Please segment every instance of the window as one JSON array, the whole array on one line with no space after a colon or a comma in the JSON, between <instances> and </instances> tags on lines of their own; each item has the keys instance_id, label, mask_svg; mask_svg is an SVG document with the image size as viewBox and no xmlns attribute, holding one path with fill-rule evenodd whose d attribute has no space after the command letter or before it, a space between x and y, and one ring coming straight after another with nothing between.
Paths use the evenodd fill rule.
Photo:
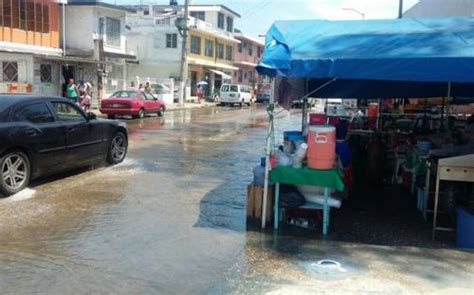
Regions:
<instances>
[{"instance_id":1,"label":"window","mask_svg":"<svg viewBox=\"0 0 474 295\"><path fill-rule=\"evenodd\" d=\"M223 29L224 29L224 25L225 19L224 14L220 13L218 13L218 28Z\"/></svg>"},{"instance_id":2,"label":"window","mask_svg":"<svg viewBox=\"0 0 474 295\"><path fill-rule=\"evenodd\" d=\"M138 91L118 91L114 93L109 97L118 98L127 98L125 99L132 98L137 98Z\"/></svg>"},{"instance_id":3,"label":"window","mask_svg":"<svg viewBox=\"0 0 474 295\"><path fill-rule=\"evenodd\" d=\"M50 29L49 11L49 6L47 5L43 5L43 33L49 33Z\"/></svg>"},{"instance_id":4,"label":"window","mask_svg":"<svg viewBox=\"0 0 474 295\"><path fill-rule=\"evenodd\" d=\"M19 10L20 16L20 29L25 30L26 30L27 25L26 4L26 0L20 0L19 2L20 6ZM45 5L46 10L49 12L48 6Z\"/></svg>"},{"instance_id":5,"label":"window","mask_svg":"<svg viewBox=\"0 0 474 295\"><path fill-rule=\"evenodd\" d=\"M205 12L203 11L191 11L190 13L190 17L191 16L195 18L199 19L203 21L205 21Z\"/></svg>"},{"instance_id":6,"label":"window","mask_svg":"<svg viewBox=\"0 0 474 295\"><path fill-rule=\"evenodd\" d=\"M105 18L103 17L99 17L98 22L99 20L99 26L98 30L99 32L100 38L104 38L105 34Z\"/></svg>"},{"instance_id":7,"label":"window","mask_svg":"<svg viewBox=\"0 0 474 295\"><path fill-rule=\"evenodd\" d=\"M233 32L233 18L231 17L227 17L227 31L229 32Z\"/></svg>"},{"instance_id":8,"label":"window","mask_svg":"<svg viewBox=\"0 0 474 295\"><path fill-rule=\"evenodd\" d=\"M238 86L236 85L231 85L230 88L230 92L239 92Z\"/></svg>"},{"instance_id":9,"label":"window","mask_svg":"<svg viewBox=\"0 0 474 295\"><path fill-rule=\"evenodd\" d=\"M190 52L196 54L201 54L201 38L196 36L191 36L191 43Z\"/></svg>"},{"instance_id":10,"label":"window","mask_svg":"<svg viewBox=\"0 0 474 295\"><path fill-rule=\"evenodd\" d=\"M251 44L249 44L248 49L248 55L251 56L253 55L253 45Z\"/></svg>"},{"instance_id":11,"label":"window","mask_svg":"<svg viewBox=\"0 0 474 295\"><path fill-rule=\"evenodd\" d=\"M155 100L155 98L152 94L144 92L142 92L142 94L145 98L147 100Z\"/></svg>"},{"instance_id":12,"label":"window","mask_svg":"<svg viewBox=\"0 0 474 295\"><path fill-rule=\"evenodd\" d=\"M19 28L19 5L18 0L13 0L15 1L10 1L11 3L12 23L12 27L15 28ZM2 1L5 2L6 0Z\"/></svg>"},{"instance_id":13,"label":"window","mask_svg":"<svg viewBox=\"0 0 474 295\"><path fill-rule=\"evenodd\" d=\"M26 7L26 11L27 23L26 23L28 32L29 31L35 31L35 5L33 0L27 0Z\"/></svg>"},{"instance_id":14,"label":"window","mask_svg":"<svg viewBox=\"0 0 474 295\"><path fill-rule=\"evenodd\" d=\"M257 46L257 57L260 58L261 56L262 50L260 46Z\"/></svg>"},{"instance_id":15,"label":"window","mask_svg":"<svg viewBox=\"0 0 474 295\"><path fill-rule=\"evenodd\" d=\"M226 60L231 61L233 58L233 47L228 45L226 47Z\"/></svg>"},{"instance_id":16,"label":"window","mask_svg":"<svg viewBox=\"0 0 474 295\"><path fill-rule=\"evenodd\" d=\"M253 81L254 83L254 73L253 71L249 71L248 74L248 81L252 83Z\"/></svg>"},{"instance_id":17,"label":"window","mask_svg":"<svg viewBox=\"0 0 474 295\"><path fill-rule=\"evenodd\" d=\"M49 64L41 64L40 67L40 72L41 82L52 82L52 66Z\"/></svg>"},{"instance_id":18,"label":"window","mask_svg":"<svg viewBox=\"0 0 474 295\"><path fill-rule=\"evenodd\" d=\"M158 18L155 20L155 24L158 25L170 25L171 23L171 18L169 17L164 17L162 18Z\"/></svg>"},{"instance_id":19,"label":"window","mask_svg":"<svg viewBox=\"0 0 474 295\"><path fill-rule=\"evenodd\" d=\"M169 48L177 48L177 34L166 34L166 47Z\"/></svg>"},{"instance_id":20,"label":"window","mask_svg":"<svg viewBox=\"0 0 474 295\"><path fill-rule=\"evenodd\" d=\"M238 45L238 52L241 53L242 53L243 45L244 44L240 43Z\"/></svg>"},{"instance_id":21,"label":"window","mask_svg":"<svg viewBox=\"0 0 474 295\"><path fill-rule=\"evenodd\" d=\"M6 27L11 27L11 20L12 22L11 15L11 2L9 1L2 1L3 3L3 26Z\"/></svg>"},{"instance_id":22,"label":"window","mask_svg":"<svg viewBox=\"0 0 474 295\"><path fill-rule=\"evenodd\" d=\"M238 70L238 82L243 82L243 74L242 70Z\"/></svg>"},{"instance_id":23,"label":"window","mask_svg":"<svg viewBox=\"0 0 474 295\"><path fill-rule=\"evenodd\" d=\"M119 19L116 19L108 17L106 19L106 41L107 45L115 46L120 47L121 43L121 23Z\"/></svg>"},{"instance_id":24,"label":"window","mask_svg":"<svg viewBox=\"0 0 474 295\"><path fill-rule=\"evenodd\" d=\"M42 10L42 4L36 2L35 7L35 14L36 18L35 25L35 31L37 32L41 32L43 31L42 24L43 15Z\"/></svg>"},{"instance_id":25,"label":"window","mask_svg":"<svg viewBox=\"0 0 474 295\"><path fill-rule=\"evenodd\" d=\"M221 89L221 92L228 92L229 90L229 85L223 85Z\"/></svg>"},{"instance_id":26,"label":"window","mask_svg":"<svg viewBox=\"0 0 474 295\"><path fill-rule=\"evenodd\" d=\"M221 43L217 43L216 48L216 55L218 59L224 59L224 45Z\"/></svg>"},{"instance_id":27,"label":"window","mask_svg":"<svg viewBox=\"0 0 474 295\"><path fill-rule=\"evenodd\" d=\"M213 57L214 55L214 50L213 46L214 42L211 40L205 40L205 55L209 57Z\"/></svg>"},{"instance_id":28,"label":"window","mask_svg":"<svg viewBox=\"0 0 474 295\"><path fill-rule=\"evenodd\" d=\"M72 104L63 102L53 102L52 104L55 112L59 121L71 122L82 121L87 121L82 113L77 107Z\"/></svg>"},{"instance_id":29,"label":"window","mask_svg":"<svg viewBox=\"0 0 474 295\"><path fill-rule=\"evenodd\" d=\"M2 65L3 74L2 77L4 82L18 82L18 63L16 62L3 62Z\"/></svg>"},{"instance_id":30,"label":"window","mask_svg":"<svg viewBox=\"0 0 474 295\"><path fill-rule=\"evenodd\" d=\"M29 105L23 107L16 112L14 116L14 121L25 121L33 123L43 123L54 122L54 117L45 103L37 103Z\"/></svg>"}]
</instances>

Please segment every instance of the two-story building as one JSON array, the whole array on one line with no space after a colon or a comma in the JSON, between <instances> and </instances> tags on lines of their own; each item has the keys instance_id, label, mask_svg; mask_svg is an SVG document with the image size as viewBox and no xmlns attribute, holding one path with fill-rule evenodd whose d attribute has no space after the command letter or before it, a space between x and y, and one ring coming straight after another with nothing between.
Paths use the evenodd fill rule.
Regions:
<instances>
[{"instance_id":1,"label":"two-story building","mask_svg":"<svg viewBox=\"0 0 474 295\"><path fill-rule=\"evenodd\" d=\"M113 5L99 0L69 0L66 8L65 35L66 61L62 66L61 72L64 83L71 77L78 81L92 81L96 87L94 98L105 97L117 90L124 89L127 85L127 79L126 66L127 62L136 62L136 56L127 49L125 18L128 13L136 13L133 9L122 6Z\"/></svg>"},{"instance_id":2,"label":"two-story building","mask_svg":"<svg viewBox=\"0 0 474 295\"><path fill-rule=\"evenodd\" d=\"M56 94L58 90L59 72L58 66L50 62L49 58L61 56L59 18L60 7L56 1L44 0L40 1L28 0L2 0L0 7L0 64L2 72L0 76L0 93L7 93L23 92L41 94Z\"/></svg>"},{"instance_id":3,"label":"two-story building","mask_svg":"<svg viewBox=\"0 0 474 295\"><path fill-rule=\"evenodd\" d=\"M232 79L233 83L244 84L252 87L255 93L263 89L268 89L269 85L268 79L260 75L256 72L255 68L259 61L263 52L264 44L260 40L244 34L240 32L236 32L233 36L241 42L236 44L234 48L235 53L234 58L234 64L238 69L234 74Z\"/></svg>"},{"instance_id":4,"label":"two-story building","mask_svg":"<svg viewBox=\"0 0 474 295\"><path fill-rule=\"evenodd\" d=\"M189 10L188 53L187 57L188 73L188 99L195 97L198 83L205 84L204 89L208 97L225 82L231 80L233 71L238 68L233 65L234 45L240 42L233 37L234 20L241 16L224 5L190 5ZM182 5L154 5L137 7L138 15L129 15L127 25L131 28L127 33L129 43L134 49L140 62L137 66L129 66L129 78L140 77L140 79L165 79L170 78L179 79L182 51L182 37L175 25L176 17L182 17L184 9Z\"/></svg>"}]
</instances>

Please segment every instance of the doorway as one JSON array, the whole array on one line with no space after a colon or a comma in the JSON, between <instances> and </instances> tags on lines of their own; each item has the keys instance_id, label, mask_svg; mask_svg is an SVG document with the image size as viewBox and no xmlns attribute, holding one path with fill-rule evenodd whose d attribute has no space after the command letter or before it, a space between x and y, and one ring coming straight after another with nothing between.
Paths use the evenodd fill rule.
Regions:
<instances>
[{"instance_id":1,"label":"doorway","mask_svg":"<svg viewBox=\"0 0 474 295\"><path fill-rule=\"evenodd\" d=\"M62 86L62 96L66 98L67 86L69 79L75 79L75 67L71 65L63 65L62 68L62 73L64 81L63 85Z\"/></svg>"}]
</instances>

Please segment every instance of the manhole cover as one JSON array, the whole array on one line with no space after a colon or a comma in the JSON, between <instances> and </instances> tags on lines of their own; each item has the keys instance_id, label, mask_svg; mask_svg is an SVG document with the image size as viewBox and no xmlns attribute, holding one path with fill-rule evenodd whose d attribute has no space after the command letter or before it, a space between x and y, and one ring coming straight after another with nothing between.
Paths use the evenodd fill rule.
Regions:
<instances>
[{"instance_id":1,"label":"manhole cover","mask_svg":"<svg viewBox=\"0 0 474 295\"><path fill-rule=\"evenodd\" d=\"M311 263L311 269L315 271L322 274L331 274L346 273L347 271L338 261L325 259L314 263Z\"/></svg>"}]
</instances>

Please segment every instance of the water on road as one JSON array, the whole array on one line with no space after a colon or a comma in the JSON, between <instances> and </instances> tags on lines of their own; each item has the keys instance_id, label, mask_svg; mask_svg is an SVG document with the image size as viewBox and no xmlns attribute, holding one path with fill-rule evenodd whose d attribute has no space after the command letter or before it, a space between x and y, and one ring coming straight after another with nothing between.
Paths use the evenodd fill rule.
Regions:
<instances>
[{"instance_id":1,"label":"water on road","mask_svg":"<svg viewBox=\"0 0 474 295\"><path fill-rule=\"evenodd\" d=\"M184 294L213 293L315 292L335 288L341 292L415 292L435 290L462 291L473 289L474 255L460 251L354 245L292 236L277 236L270 232L246 231L246 185L252 181L252 170L264 153L266 113L264 108L217 108L168 112L164 119L155 117L127 122L130 130L130 146L128 158L121 165L77 171L37 182L28 189L14 196L0 200L0 289L2 293L119 293L123 294L162 293ZM322 259L332 259L340 262L344 272L328 272L317 267L316 262ZM299 125L299 114L282 114L276 129Z\"/></svg>"}]
</instances>

